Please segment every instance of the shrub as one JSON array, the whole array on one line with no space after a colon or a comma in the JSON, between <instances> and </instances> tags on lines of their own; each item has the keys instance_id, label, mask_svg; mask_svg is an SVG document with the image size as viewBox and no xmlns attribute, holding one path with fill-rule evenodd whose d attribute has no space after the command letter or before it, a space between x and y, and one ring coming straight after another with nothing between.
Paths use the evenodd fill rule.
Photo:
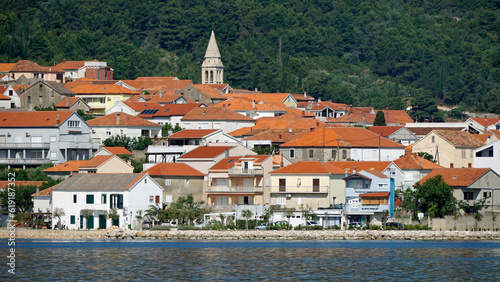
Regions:
<instances>
[{"instance_id":1,"label":"shrub","mask_svg":"<svg viewBox=\"0 0 500 282\"><path fill-rule=\"evenodd\" d=\"M326 229L331 230L340 230L341 229L338 225L334 225L332 226L328 226L328 228Z\"/></svg>"},{"instance_id":2,"label":"shrub","mask_svg":"<svg viewBox=\"0 0 500 282\"><path fill-rule=\"evenodd\" d=\"M150 229L151 230L170 230L170 228L171 227L167 226L157 225L159 226L155 226Z\"/></svg>"}]
</instances>

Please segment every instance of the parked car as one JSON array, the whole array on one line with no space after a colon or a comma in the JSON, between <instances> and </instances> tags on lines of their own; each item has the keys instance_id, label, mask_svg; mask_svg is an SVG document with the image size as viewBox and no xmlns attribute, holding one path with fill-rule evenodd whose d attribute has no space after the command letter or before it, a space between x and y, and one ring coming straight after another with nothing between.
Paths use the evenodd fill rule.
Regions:
<instances>
[{"instance_id":1,"label":"parked car","mask_svg":"<svg viewBox=\"0 0 500 282\"><path fill-rule=\"evenodd\" d=\"M264 222L257 226L256 227L255 229L260 230L267 230L271 229L272 224L268 222Z\"/></svg>"},{"instance_id":2,"label":"parked car","mask_svg":"<svg viewBox=\"0 0 500 282\"><path fill-rule=\"evenodd\" d=\"M397 229L402 230L404 227L405 226L401 223L395 222L387 222L385 225L385 229Z\"/></svg>"},{"instance_id":3,"label":"parked car","mask_svg":"<svg viewBox=\"0 0 500 282\"><path fill-rule=\"evenodd\" d=\"M311 227L319 226L323 226L321 225L315 221L313 220L309 220L306 222L306 226L313 226Z\"/></svg>"}]
</instances>

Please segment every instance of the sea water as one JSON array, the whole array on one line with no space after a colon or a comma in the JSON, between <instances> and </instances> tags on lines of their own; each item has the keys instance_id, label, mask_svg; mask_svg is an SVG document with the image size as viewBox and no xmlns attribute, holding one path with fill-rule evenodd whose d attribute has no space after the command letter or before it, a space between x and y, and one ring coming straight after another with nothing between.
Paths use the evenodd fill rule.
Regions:
<instances>
[{"instance_id":1,"label":"sea water","mask_svg":"<svg viewBox=\"0 0 500 282\"><path fill-rule=\"evenodd\" d=\"M171 281L187 280L194 281L235 281L239 280L265 281L336 281L340 280L427 281L500 281L500 241L305 241L183 241L87 240L16 240L16 275L9 274L6 262L0 276L0 280L31 281L59 280L78 281L164 280ZM1 239L0 246L3 255L8 252L7 241ZM2 255L4 261L8 262L6 256Z\"/></svg>"}]
</instances>

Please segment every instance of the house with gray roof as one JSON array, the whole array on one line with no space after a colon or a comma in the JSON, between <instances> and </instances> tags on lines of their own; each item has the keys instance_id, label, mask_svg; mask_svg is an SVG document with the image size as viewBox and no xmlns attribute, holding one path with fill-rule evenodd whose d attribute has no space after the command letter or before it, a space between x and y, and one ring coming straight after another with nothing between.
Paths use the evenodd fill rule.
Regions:
<instances>
[{"instance_id":1,"label":"house with gray roof","mask_svg":"<svg viewBox=\"0 0 500 282\"><path fill-rule=\"evenodd\" d=\"M74 97L76 94L61 83L54 82L50 81L39 81L34 84L23 92L21 96L21 108L32 110L36 107L51 107L56 105L63 101L67 97Z\"/></svg>"}]
</instances>

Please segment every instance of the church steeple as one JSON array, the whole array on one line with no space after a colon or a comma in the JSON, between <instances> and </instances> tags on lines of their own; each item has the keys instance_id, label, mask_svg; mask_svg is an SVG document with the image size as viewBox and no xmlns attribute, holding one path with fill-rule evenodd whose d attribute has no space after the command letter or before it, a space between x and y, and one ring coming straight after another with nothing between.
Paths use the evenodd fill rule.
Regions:
<instances>
[{"instance_id":1,"label":"church steeple","mask_svg":"<svg viewBox=\"0 0 500 282\"><path fill-rule=\"evenodd\" d=\"M202 65L202 84L223 84L223 66L220 53L217 44L213 30L212 30L210 39L207 48L205 55L205 59Z\"/></svg>"}]
</instances>

